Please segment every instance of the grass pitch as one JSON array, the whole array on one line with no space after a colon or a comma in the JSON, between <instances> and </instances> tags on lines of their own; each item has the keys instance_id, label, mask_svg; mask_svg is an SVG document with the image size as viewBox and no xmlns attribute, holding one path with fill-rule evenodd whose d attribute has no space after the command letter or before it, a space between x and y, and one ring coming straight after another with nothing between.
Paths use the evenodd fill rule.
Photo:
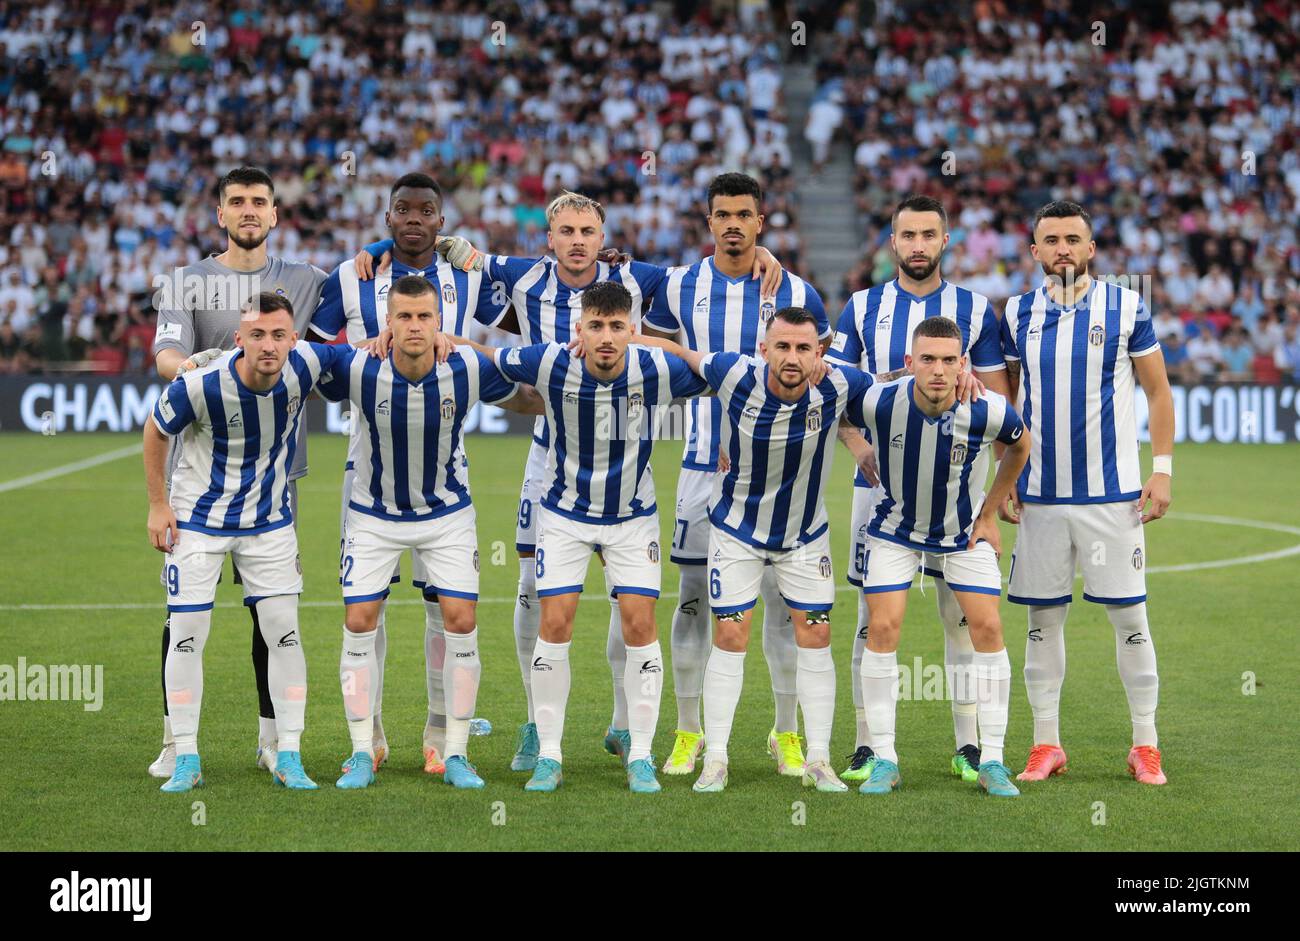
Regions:
<instances>
[{"instance_id":1,"label":"grass pitch","mask_svg":"<svg viewBox=\"0 0 1300 941\"><path fill-rule=\"evenodd\" d=\"M496 726L491 737L471 739L471 757L488 783L483 792L457 792L421 772L420 736L425 714L421 611L408 584L398 587L390 610L384 717L393 756L369 791L341 792L331 786L349 749L337 677L342 611L336 580L339 496L345 440L317 434L311 442L311 473L301 484L300 541L306 584L300 615L311 684L303 762L322 790L287 794L252 766L257 726L248 619L229 580L220 587L207 654L201 749L207 785L188 796L162 795L144 769L158 752L160 733L159 647L164 595L158 581L159 556L147 544L141 459L131 456L0 493L0 664L100 664L104 675L103 709L89 713L80 702L0 701L0 850L554 849L919 850L1208 850L1297 849L1300 803L1292 762L1300 658L1295 607L1300 555L1230 563L1300 545L1300 446L1180 445L1171 518L1148 527L1150 613L1161 674L1159 725L1169 786L1154 789L1133 784L1123 767L1130 737L1127 706L1114 664L1113 633L1100 607L1076 601L1067 628L1069 670L1061 707L1070 774L1027 787L1018 801L993 801L947 773L953 742L947 701L901 701L897 728L904 787L890 798L818 794L776 774L764 748L773 708L760 642L755 636L731 744L731 784L723 795L695 795L689 778L664 778L660 796L630 796L620 765L600 748L610 709L610 678L603 654L608 611L598 564L591 567L575 633L573 685L565 736L565 786L555 795L528 795L508 765L524 705L510 627L518 569L513 550L514 514L528 440L474 436L467 442L483 563L479 623L484 675L478 711ZM0 436L0 484L130 445L134 435ZM845 584L832 620L839 689L833 750L838 768L854 744L849 651L857 598ZM1013 675L1007 764L1021 770L1033 730L1021 676L1026 618L1023 608L1003 602ZM942 663L942 635L927 582L925 594L914 588L899 653L902 665ZM829 503L836 574L844 570L851 493L848 456L841 454ZM664 537L670 539L679 442L663 442L654 457ZM665 654L677 583L676 567L665 562L659 621ZM675 709L669 670L655 751L660 762L671 744ZM1004 565L1015 533L1004 526Z\"/></svg>"}]
</instances>

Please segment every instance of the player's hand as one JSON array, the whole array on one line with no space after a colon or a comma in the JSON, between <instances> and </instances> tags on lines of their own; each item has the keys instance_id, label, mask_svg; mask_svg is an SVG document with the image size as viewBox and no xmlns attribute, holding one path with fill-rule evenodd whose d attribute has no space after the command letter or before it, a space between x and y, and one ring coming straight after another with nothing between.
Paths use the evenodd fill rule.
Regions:
<instances>
[{"instance_id":1,"label":"player's hand","mask_svg":"<svg viewBox=\"0 0 1300 941\"><path fill-rule=\"evenodd\" d=\"M986 390L984 385L971 371L963 371L958 374L956 386L956 394L959 401L963 404L968 404L973 399L980 399Z\"/></svg>"},{"instance_id":2,"label":"player's hand","mask_svg":"<svg viewBox=\"0 0 1300 941\"><path fill-rule=\"evenodd\" d=\"M369 252L363 249L354 259L354 268L360 280L365 281L388 269L391 263L391 252L385 252L380 258L378 267L374 268L373 259Z\"/></svg>"},{"instance_id":3,"label":"player's hand","mask_svg":"<svg viewBox=\"0 0 1300 941\"><path fill-rule=\"evenodd\" d=\"M620 266L628 264L633 260L633 256L629 253L616 248L611 247L603 249L597 253L597 260L608 264L612 266Z\"/></svg>"},{"instance_id":4,"label":"player's hand","mask_svg":"<svg viewBox=\"0 0 1300 941\"><path fill-rule=\"evenodd\" d=\"M391 349L392 341L392 330L385 327L375 339L356 344L359 349L366 349L373 358L386 358Z\"/></svg>"},{"instance_id":5,"label":"player's hand","mask_svg":"<svg viewBox=\"0 0 1300 941\"><path fill-rule=\"evenodd\" d=\"M442 364L446 362L448 358L455 349L455 344L447 334L440 331L435 336L433 343L435 351L435 356L437 364Z\"/></svg>"},{"instance_id":6,"label":"player's hand","mask_svg":"<svg viewBox=\"0 0 1300 941\"><path fill-rule=\"evenodd\" d=\"M484 255L467 240L458 236L440 237L435 241L435 250L441 255L453 266L462 271L477 271L482 270L484 263Z\"/></svg>"},{"instance_id":7,"label":"player's hand","mask_svg":"<svg viewBox=\"0 0 1300 941\"><path fill-rule=\"evenodd\" d=\"M205 366L225 351L218 348L211 348L192 355L177 366L175 377L178 377L189 371Z\"/></svg>"},{"instance_id":8,"label":"player's hand","mask_svg":"<svg viewBox=\"0 0 1300 941\"><path fill-rule=\"evenodd\" d=\"M1000 558L1000 531L995 517L982 511L977 518L972 528L968 543L968 550L974 549L979 541L984 541L990 544L994 551L996 556Z\"/></svg>"},{"instance_id":9,"label":"player's hand","mask_svg":"<svg viewBox=\"0 0 1300 941\"><path fill-rule=\"evenodd\" d=\"M567 348L573 357L581 359L585 357L585 346L584 342L580 336L574 336L567 345Z\"/></svg>"},{"instance_id":10,"label":"player's hand","mask_svg":"<svg viewBox=\"0 0 1300 941\"><path fill-rule=\"evenodd\" d=\"M831 367L828 361L822 356L818 356L815 360L812 368L809 373L808 380L811 385L816 386L826 377L829 372Z\"/></svg>"},{"instance_id":11,"label":"player's hand","mask_svg":"<svg viewBox=\"0 0 1300 941\"><path fill-rule=\"evenodd\" d=\"M998 515L1000 519L1013 525L1018 525L1020 521L1021 504L1014 488L1012 492L1008 497L1004 505L998 507Z\"/></svg>"},{"instance_id":12,"label":"player's hand","mask_svg":"<svg viewBox=\"0 0 1300 941\"><path fill-rule=\"evenodd\" d=\"M724 474L728 473L731 467L730 461L728 457L725 453L721 452L719 453L718 468L718 472Z\"/></svg>"},{"instance_id":13,"label":"player's hand","mask_svg":"<svg viewBox=\"0 0 1300 941\"><path fill-rule=\"evenodd\" d=\"M170 554L179 542L179 531L175 515L169 504L150 505L147 524L151 543L156 550Z\"/></svg>"},{"instance_id":14,"label":"player's hand","mask_svg":"<svg viewBox=\"0 0 1300 941\"><path fill-rule=\"evenodd\" d=\"M1137 507L1143 524L1164 517L1171 503L1171 476L1161 473L1153 473L1148 479L1138 500ZM1145 511L1149 500L1151 504L1150 512Z\"/></svg>"},{"instance_id":15,"label":"player's hand","mask_svg":"<svg viewBox=\"0 0 1300 941\"><path fill-rule=\"evenodd\" d=\"M756 249L752 278L761 278L760 291L761 298L769 298L774 299L783 279L784 270L773 254L764 247L760 246Z\"/></svg>"},{"instance_id":16,"label":"player's hand","mask_svg":"<svg viewBox=\"0 0 1300 941\"><path fill-rule=\"evenodd\" d=\"M865 448L855 455L857 466L869 484L874 488L880 484L878 461L873 447L868 443Z\"/></svg>"}]
</instances>

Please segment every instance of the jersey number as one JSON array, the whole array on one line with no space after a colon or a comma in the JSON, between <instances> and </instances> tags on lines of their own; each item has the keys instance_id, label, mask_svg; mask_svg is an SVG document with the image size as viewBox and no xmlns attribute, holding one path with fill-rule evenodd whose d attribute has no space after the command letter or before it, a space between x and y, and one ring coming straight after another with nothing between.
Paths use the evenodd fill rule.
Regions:
<instances>
[{"instance_id":1,"label":"jersey number","mask_svg":"<svg viewBox=\"0 0 1300 941\"><path fill-rule=\"evenodd\" d=\"M518 524L520 529L529 529L531 521L531 500L521 500L518 513Z\"/></svg>"},{"instance_id":2,"label":"jersey number","mask_svg":"<svg viewBox=\"0 0 1300 941\"><path fill-rule=\"evenodd\" d=\"M710 570L709 585L711 599L717 600L721 596L720 569L714 568Z\"/></svg>"},{"instance_id":3,"label":"jersey number","mask_svg":"<svg viewBox=\"0 0 1300 941\"><path fill-rule=\"evenodd\" d=\"M682 549L685 545L688 527L688 521L684 519L677 519L678 528L675 530L674 543L674 548Z\"/></svg>"},{"instance_id":4,"label":"jersey number","mask_svg":"<svg viewBox=\"0 0 1300 941\"><path fill-rule=\"evenodd\" d=\"M538 547L535 552L536 564L536 577L541 578L544 573L544 550L540 547Z\"/></svg>"},{"instance_id":5,"label":"jersey number","mask_svg":"<svg viewBox=\"0 0 1300 941\"><path fill-rule=\"evenodd\" d=\"M343 561L344 569L342 577L342 587L352 587L353 584L350 577L354 563L354 558L350 555L345 557Z\"/></svg>"},{"instance_id":6,"label":"jersey number","mask_svg":"<svg viewBox=\"0 0 1300 941\"><path fill-rule=\"evenodd\" d=\"M179 594L179 567L175 564L168 564L166 567L166 577L168 594L174 597Z\"/></svg>"},{"instance_id":7,"label":"jersey number","mask_svg":"<svg viewBox=\"0 0 1300 941\"><path fill-rule=\"evenodd\" d=\"M858 573L865 573L866 561L865 544L860 542L855 542L854 547L854 561L855 567Z\"/></svg>"}]
</instances>

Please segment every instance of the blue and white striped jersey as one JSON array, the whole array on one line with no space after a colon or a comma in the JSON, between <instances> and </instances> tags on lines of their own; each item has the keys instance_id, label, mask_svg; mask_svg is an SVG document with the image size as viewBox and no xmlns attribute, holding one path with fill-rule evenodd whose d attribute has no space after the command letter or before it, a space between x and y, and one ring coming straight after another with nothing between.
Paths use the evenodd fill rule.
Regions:
<instances>
[{"instance_id":1,"label":"blue and white striped jersey","mask_svg":"<svg viewBox=\"0 0 1300 941\"><path fill-rule=\"evenodd\" d=\"M785 402L767 387L768 366L764 360L732 352L715 352L703 358L702 375L717 394L726 427L725 444L731 467L726 474L715 477L709 517L712 524L750 545L764 549L787 550L817 538L829 525L823 497L832 462L838 422L848 403L861 397L875 382L870 375L851 368L831 369L819 385L809 387L798 402Z\"/></svg>"},{"instance_id":2,"label":"blue and white striped jersey","mask_svg":"<svg viewBox=\"0 0 1300 941\"><path fill-rule=\"evenodd\" d=\"M288 469L292 467L302 406L321 376L348 347L299 342L290 352L279 381L266 393L252 392L239 378L234 365L243 354L242 348L227 353L201 369L187 372L172 382L155 404L153 418L160 431L169 436L179 435L179 455L171 480L170 501L180 528L216 535L252 535L292 523L287 487Z\"/></svg>"},{"instance_id":3,"label":"blue and white striped jersey","mask_svg":"<svg viewBox=\"0 0 1300 941\"><path fill-rule=\"evenodd\" d=\"M718 272L710 256L692 265L670 269L645 319L647 325L675 336L679 344L702 353L727 352L756 356L767 325L776 310L789 306L805 307L816 317L819 339L830 336L830 327L820 295L808 282L786 272L774 300L760 298L760 281L747 275L733 278ZM715 399L701 399L691 403L682 468L712 472L717 469L723 408Z\"/></svg>"},{"instance_id":4,"label":"blue and white striped jersey","mask_svg":"<svg viewBox=\"0 0 1300 941\"><path fill-rule=\"evenodd\" d=\"M939 315L957 323L963 336L963 353L969 357L972 370L988 371L1005 369L996 310L986 297L944 280L939 288L924 297L918 297L903 290L896 279L853 294L840 315L834 339L826 354L828 359L855 367L879 377L906 368L904 357L910 353L912 333L921 321ZM854 479L855 487L870 487L859 470ZM983 476L976 474L982 484Z\"/></svg>"},{"instance_id":5,"label":"blue and white striped jersey","mask_svg":"<svg viewBox=\"0 0 1300 941\"><path fill-rule=\"evenodd\" d=\"M659 410L675 398L699 395L707 386L682 359L657 348L628 345L624 372L609 382L598 380L562 344L550 343L497 351L494 358L498 369L511 380L533 384L544 399L547 419L554 432L548 452L541 504L554 512L582 522L608 524L655 513L655 494L649 461L653 444L653 426Z\"/></svg>"},{"instance_id":6,"label":"blue and white striped jersey","mask_svg":"<svg viewBox=\"0 0 1300 941\"><path fill-rule=\"evenodd\" d=\"M418 382L409 380L394 368L392 355L382 360L348 347L318 387L322 395L332 400L349 399L354 409L355 474L348 505L362 513L394 521L424 520L439 517L471 504L467 470L461 455L463 443L463 422L476 401L495 403L509 399L517 392L514 384L504 380L489 358L468 346L458 346L449 357Z\"/></svg>"},{"instance_id":7,"label":"blue and white striped jersey","mask_svg":"<svg viewBox=\"0 0 1300 941\"><path fill-rule=\"evenodd\" d=\"M367 281L360 280L351 260L345 261L329 275L321 290L321 298L309 325L321 335L333 338L345 326L348 343L356 343L378 337L387 324L387 295L393 281L409 274L420 275L431 281L439 291L441 331L463 337L471 319L488 325L499 320L505 308L502 304L494 305L491 284L477 271L463 272L435 253L433 264L424 269L412 268L394 259L390 268ZM355 467L358 442L354 433L349 444L346 470Z\"/></svg>"},{"instance_id":8,"label":"blue and white striped jersey","mask_svg":"<svg viewBox=\"0 0 1300 941\"><path fill-rule=\"evenodd\" d=\"M848 407L847 416L866 430L874 444L884 493L868 527L868 533L909 547L933 552L948 552L966 548L971 525L983 499L982 480L973 479L972 471L981 452L996 439L1010 445L1024 432L1020 418L1006 398L989 390L967 405L958 402L934 419L918 407L913 396L914 376L905 377L875 386Z\"/></svg>"},{"instance_id":9,"label":"blue and white striped jersey","mask_svg":"<svg viewBox=\"0 0 1300 941\"><path fill-rule=\"evenodd\" d=\"M1160 349L1140 293L1094 279L1089 290L1076 306L1064 308L1052 301L1045 287L1009 299L1001 329L1006 359L1021 362L1023 420L1031 432L1031 455L1017 485L1021 500L1034 503L1079 504L1137 500L1142 490L1134 399L1134 359Z\"/></svg>"},{"instance_id":10,"label":"blue and white striped jersey","mask_svg":"<svg viewBox=\"0 0 1300 941\"><path fill-rule=\"evenodd\" d=\"M572 288L560 280L558 262L552 257L526 258L497 255L486 258L483 273L486 281L500 286L505 298L515 309L524 346L548 343L567 344L574 335L573 326L580 319L582 288ZM632 296L631 320L633 329L638 329L646 305L658 289L669 269L633 261L623 266L612 266L604 262L597 262L595 275L590 283L609 280L621 283ZM543 446L549 446L546 416L539 416L535 424L534 441ZM494 323L498 322L506 311L503 307Z\"/></svg>"}]
</instances>

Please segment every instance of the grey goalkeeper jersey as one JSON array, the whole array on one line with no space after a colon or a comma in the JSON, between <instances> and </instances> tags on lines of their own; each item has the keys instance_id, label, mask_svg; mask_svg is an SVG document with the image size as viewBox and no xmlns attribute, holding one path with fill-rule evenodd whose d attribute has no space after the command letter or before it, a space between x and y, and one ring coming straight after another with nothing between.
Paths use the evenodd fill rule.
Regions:
<instances>
[{"instance_id":1,"label":"grey goalkeeper jersey","mask_svg":"<svg viewBox=\"0 0 1300 941\"><path fill-rule=\"evenodd\" d=\"M267 292L284 295L293 307L295 328L303 339L318 304L326 273L308 263L297 263L270 256L264 268L247 272L230 269L211 255L196 264L173 270L167 281L155 282L155 297L158 316L153 350L155 356L164 349L176 349L187 356L209 348L234 349L241 305L256 293ZM291 481L307 474L307 423L304 417L300 422L294 463L289 475Z\"/></svg>"}]
</instances>

